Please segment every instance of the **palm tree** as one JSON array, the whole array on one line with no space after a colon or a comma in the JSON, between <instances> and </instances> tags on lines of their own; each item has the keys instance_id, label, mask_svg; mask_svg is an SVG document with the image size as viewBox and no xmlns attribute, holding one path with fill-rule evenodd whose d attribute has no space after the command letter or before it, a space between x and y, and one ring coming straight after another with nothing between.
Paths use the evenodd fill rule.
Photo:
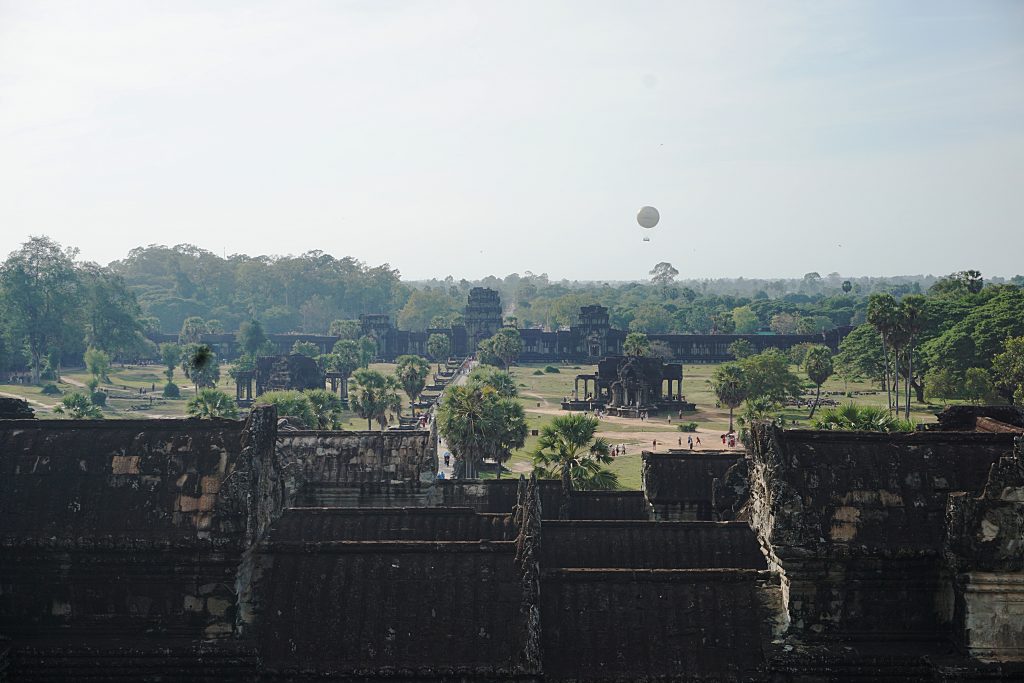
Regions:
<instances>
[{"instance_id":1,"label":"palm tree","mask_svg":"<svg viewBox=\"0 0 1024 683\"><path fill-rule=\"evenodd\" d=\"M336 427L337 417L341 409L342 405L338 396L332 392L325 389L310 389L303 392L311 404L316 428L323 430L331 429Z\"/></svg>"},{"instance_id":2,"label":"palm tree","mask_svg":"<svg viewBox=\"0 0 1024 683\"><path fill-rule=\"evenodd\" d=\"M415 417L415 403L425 388L427 377L430 373L430 364L424 359L415 355L402 355L397 358L396 377L413 405L412 412Z\"/></svg>"},{"instance_id":3,"label":"palm tree","mask_svg":"<svg viewBox=\"0 0 1024 683\"><path fill-rule=\"evenodd\" d=\"M437 424L439 432L461 466L461 477L471 479L476 478L478 466L489 449L488 438L489 426L484 404L483 389L473 386L451 386L445 392L437 413Z\"/></svg>"},{"instance_id":4,"label":"palm tree","mask_svg":"<svg viewBox=\"0 0 1024 683\"><path fill-rule=\"evenodd\" d=\"M911 387L914 379L913 372L913 354L915 349L917 338L925 324L925 297L918 295L912 295L904 298L901 303L899 312L902 326L906 337L906 348L907 374L905 384L905 409L904 418L910 420Z\"/></svg>"},{"instance_id":5,"label":"palm tree","mask_svg":"<svg viewBox=\"0 0 1024 683\"><path fill-rule=\"evenodd\" d=\"M642 356L646 355L650 348L650 343L647 335L641 332L630 332L627 336L623 344L623 354L631 356Z\"/></svg>"},{"instance_id":6,"label":"palm tree","mask_svg":"<svg viewBox=\"0 0 1024 683\"><path fill-rule=\"evenodd\" d=\"M916 428L913 422L895 416L889 411L873 406L860 406L851 402L838 407L825 409L815 423L815 429L850 431L876 431L881 432L912 431Z\"/></svg>"},{"instance_id":7,"label":"palm tree","mask_svg":"<svg viewBox=\"0 0 1024 683\"><path fill-rule=\"evenodd\" d=\"M342 377L342 394L343 398L348 398L348 383L350 375L361 366L361 360L359 343L354 340L342 339L335 343L329 358L325 363L326 369L340 373Z\"/></svg>"},{"instance_id":8,"label":"palm tree","mask_svg":"<svg viewBox=\"0 0 1024 683\"><path fill-rule=\"evenodd\" d=\"M535 470L539 476L560 478L562 483L562 497L559 515L563 520L568 517L570 495L573 488L588 489L615 489L618 485L617 475L603 466L611 463L610 446L606 439L595 436L599 423L597 419L583 414L558 415L542 428L536 449L532 453Z\"/></svg>"},{"instance_id":9,"label":"palm tree","mask_svg":"<svg viewBox=\"0 0 1024 683\"><path fill-rule=\"evenodd\" d=\"M203 388L187 403L187 411L190 416L209 419L214 418L238 418L238 411L234 401L229 395L216 389Z\"/></svg>"},{"instance_id":10,"label":"palm tree","mask_svg":"<svg viewBox=\"0 0 1024 683\"><path fill-rule=\"evenodd\" d=\"M716 368L711 381L713 390L720 401L729 407L729 433L733 432L733 420L734 410L746 399L749 392L749 385L743 367L737 363L726 363Z\"/></svg>"},{"instance_id":11,"label":"palm tree","mask_svg":"<svg viewBox=\"0 0 1024 683\"><path fill-rule=\"evenodd\" d=\"M832 353L827 346L817 345L809 348L803 362L809 379L816 385L816 395L808 419L812 419L819 403L821 386L833 373Z\"/></svg>"},{"instance_id":12,"label":"palm tree","mask_svg":"<svg viewBox=\"0 0 1024 683\"><path fill-rule=\"evenodd\" d=\"M78 392L74 392L63 397L60 403L54 408L54 412L58 414L66 414L71 419L102 419L103 415L100 408L91 401L88 397L83 394Z\"/></svg>"},{"instance_id":13,"label":"palm tree","mask_svg":"<svg viewBox=\"0 0 1024 683\"><path fill-rule=\"evenodd\" d=\"M368 429L372 431L372 422L376 421L382 430L389 424L391 414L400 414L402 405L401 399L397 392L400 388L398 381L392 376L364 368L356 371L352 376L353 382L350 387L349 404L351 409L368 422Z\"/></svg>"},{"instance_id":14,"label":"palm tree","mask_svg":"<svg viewBox=\"0 0 1024 683\"><path fill-rule=\"evenodd\" d=\"M518 388L513 377L507 372L491 366L478 366L468 375L467 382L472 385L482 388L489 387L502 396L508 398L514 398L518 396Z\"/></svg>"}]
</instances>

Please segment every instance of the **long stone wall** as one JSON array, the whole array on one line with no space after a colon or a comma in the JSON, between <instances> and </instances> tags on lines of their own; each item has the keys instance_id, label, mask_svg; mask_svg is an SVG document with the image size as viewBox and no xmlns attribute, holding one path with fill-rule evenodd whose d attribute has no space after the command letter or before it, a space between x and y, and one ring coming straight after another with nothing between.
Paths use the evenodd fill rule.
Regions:
<instances>
[{"instance_id":1,"label":"long stone wall","mask_svg":"<svg viewBox=\"0 0 1024 683\"><path fill-rule=\"evenodd\" d=\"M693 457L646 458L645 492L577 492L568 500L569 519L556 519L564 506L559 481L436 482L434 436L428 432L278 432L273 408L260 408L244 423L178 420L107 422L0 420L0 668L12 681L75 680L250 681L390 679L408 681L958 680L1024 677L1024 454L1011 433L938 432L895 435L790 431L755 425L751 449L725 472L726 510L741 521L649 521L650 504L702 495L719 476Z\"/></svg>"}]
</instances>

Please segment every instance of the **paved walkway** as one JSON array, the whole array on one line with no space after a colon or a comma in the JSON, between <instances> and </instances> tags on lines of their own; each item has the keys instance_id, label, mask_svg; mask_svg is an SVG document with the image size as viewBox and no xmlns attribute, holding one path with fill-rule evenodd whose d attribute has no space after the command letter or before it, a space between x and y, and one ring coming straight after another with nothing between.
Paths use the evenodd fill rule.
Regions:
<instances>
[{"instance_id":1,"label":"paved walkway","mask_svg":"<svg viewBox=\"0 0 1024 683\"><path fill-rule=\"evenodd\" d=\"M438 435L437 451L438 463L438 473L443 472L445 479L452 479L454 472L454 457L451 457L449 465L445 467L443 455L448 451L446 442ZM468 361L463 367L456 376L451 385L462 385L466 382L468 375L476 365L476 361ZM434 413L437 403L431 410L430 418L432 422L436 417Z\"/></svg>"}]
</instances>

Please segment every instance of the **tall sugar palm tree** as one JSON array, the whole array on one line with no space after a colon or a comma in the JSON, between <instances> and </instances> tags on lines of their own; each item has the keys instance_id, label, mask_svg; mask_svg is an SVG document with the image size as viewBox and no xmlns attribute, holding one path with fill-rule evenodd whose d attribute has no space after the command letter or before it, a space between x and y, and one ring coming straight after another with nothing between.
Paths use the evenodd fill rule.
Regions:
<instances>
[{"instance_id":1,"label":"tall sugar palm tree","mask_svg":"<svg viewBox=\"0 0 1024 683\"><path fill-rule=\"evenodd\" d=\"M711 381L712 387L719 401L729 407L729 432L733 432L733 421L734 409L740 406L749 393L749 385L743 367L737 363L726 363L716 368Z\"/></svg>"},{"instance_id":2,"label":"tall sugar palm tree","mask_svg":"<svg viewBox=\"0 0 1024 683\"><path fill-rule=\"evenodd\" d=\"M414 404L425 388L427 377L430 373L430 365L427 360L415 355L402 355L397 358L396 376L403 389L410 399L411 403ZM415 417L415 406L411 411Z\"/></svg>"}]
</instances>

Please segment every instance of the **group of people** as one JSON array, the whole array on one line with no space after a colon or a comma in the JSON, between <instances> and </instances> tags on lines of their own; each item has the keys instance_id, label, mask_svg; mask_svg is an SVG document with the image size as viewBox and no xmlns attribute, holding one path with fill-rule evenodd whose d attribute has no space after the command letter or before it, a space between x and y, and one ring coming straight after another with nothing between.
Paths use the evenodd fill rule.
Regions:
<instances>
[{"instance_id":1,"label":"group of people","mask_svg":"<svg viewBox=\"0 0 1024 683\"><path fill-rule=\"evenodd\" d=\"M688 435L687 439L687 443L690 450L694 450L696 444L696 448L697 447L701 446L701 441L699 435L694 434L692 435ZM681 448L682 444L681 436L678 441L678 444Z\"/></svg>"},{"instance_id":2,"label":"group of people","mask_svg":"<svg viewBox=\"0 0 1024 683\"><path fill-rule=\"evenodd\" d=\"M722 443L723 445L727 445L730 447L736 447L736 434L733 432L731 432L721 435Z\"/></svg>"}]
</instances>

